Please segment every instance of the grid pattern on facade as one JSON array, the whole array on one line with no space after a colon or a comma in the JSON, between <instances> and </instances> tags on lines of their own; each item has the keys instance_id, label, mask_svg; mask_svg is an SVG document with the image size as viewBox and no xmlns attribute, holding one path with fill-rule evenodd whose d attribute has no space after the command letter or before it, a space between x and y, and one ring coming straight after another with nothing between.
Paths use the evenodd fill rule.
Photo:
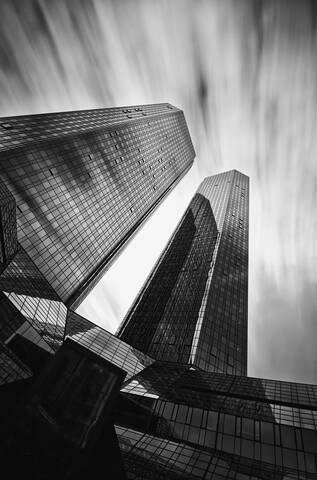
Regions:
<instances>
[{"instance_id":1,"label":"grid pattern on facade","mask_svg":"<svg viewBox=\"0 0 317 480\"><path fill-rule=\"evenodd\" d=\"M7 315L2 317L1 326L2 338L5 332L6 340L23 326L23 335L36 344L42 344L42 338L45 342L47 350L57 350L63 341L67 310L65 306L59 299L57 295L41 273L20 245L18 251L7 267L0 276L0 288L13 306L7 310Z\"/></svg>"},{"instance_id":2,"label":"grid pattern on facade","mask_svg":"<svg viewBox=\"0 0 317 480\"><path fill-rule=\"evenodd\" d=\"M209 203L203 196L196 194L185 214L177 230L163 256L145 291L132 314L133 320L127 321L124 331L120 336L136 347L146 352L155 358L184 363L189 360L192 340L195 328L195 318L197 318L202 298L204 287L209 274L209 268L218 235L216 223Z\"/></svg>"},{"instance_id":3,"label":"grid pattern on facade","mask_svg":"<svg viewBox=\"0 0 317 480\"><path fill-rule=\"evenodd\" d=\"M0 270L6 266L17 250L17 239L16 216L16 206L14 198L1 180L0 181Z\"/></svg>"},{"instance_id":4,"label":"grid pattern on facade","mask_svg":"<svg viewBox=\"0 0 317 480\"><path fill-rule=\"evenodd\" d=\"M122 392L138 395L144 395L180 403L185 401L189 405L204 408L213 404L217 408L237 415L243 410L245 416L261 418L265 416L267 420L301 426L304 428L313 429L317 427L317 386L304 384L247 377L211 373L198 370L189 370L187 365L178 365L177 369L173 363L156 363L141 372L134 378L125 383Z\"/></svg>"},{"instance_id":5,"label":"grid pattern on facade","mask_svg":"<svg viewBox=\"0 0 317 480\"><path fill-rule=\"evenodd\" d=\"M189 362L205 370L234 374L246 374L247 364L247 305L248 283L248 177L234 170L205 179L190 204L170 241L129 312L117 332L118 337L157 359L182 362Z\"/></svg>"},{"instance_id":6,"label":"grid pattern on facade","mask_svg":"<svg viewBox=\"0 0 317 480\"><path fill-rule=\"evenodd\" d=\"M190 479L202 479L210 461L210 454L193 447L143 433L132 429L128 429L117 426L116 431L124 461L128 478L136 478L132 476L136 474L138 479L162 479L167 478L171 480Z\"/></svg>"},{"instance_id":7,"label":"grid pattern on facade","mask_svg":"<svg viewBox=\"0 0 317 480\"><path fill-rule=\"evenodd\" d=\"M244 470L250 465L250 475L257 471L259 475L271 472L272 478L278 478L274 475L290 475L290 478L315 478L317 471L317 437L316 428L317 417L316 386L236 376L214 374L179 366L178 377L175 381L175 370L173 364L154 364L129 380L122 388L121 401L115 414L115 420L117 424L129 429L136 429L139 438L143 435L159 437L164 443L171 440L207 450L211 459L210 453L211 449L243 466ZM127 443L122 429L123 452ZM138 452L137 456L142 458L146 453Z\"/></svg>"},{"instance_id":8,"label":"grid pattern on facade","mask_svg":"<svg viewBox=\"0 0 317 480\"><path fill-rule=\"evenodd\" d=\"M49 339L44 329L43 333L40 327L34 328L32 319L25 317L14 304L14 303L10 301L4 293L0 292L0 315L1 319L0 326L0 339L7 347L11 348L11 341L14 340L16 335L23 337L34 344L51 353L54 353L54 345L56 351L56 345L52 342L50 336ZM62 337L60 336L59 341L59 346ZM52 347L49 346L53 343Z\"/></svg>"},{"instance_id":9,"label":"grid pattern on facade","mask_svg":"<svg viewBox=\"0 0 317 480\"><path fill-rule=\"evenodd\" d=\"M0 150L12 148L36 141L44 141L51 138L73 134L110 126L118 123L127 122L149 116L159 115L173 111L178 111L180 110L169 104L164 103L162 104L155 104L108 108L77 111L72 111L30 115L25 115L13 117L2 117L0 120Z\"/></svg>"},{"instance_id":10,"label":"grid pattern on facade","mask_svg":"<svg viewBox=\"0 0 317 480\"><path fill-rule=\"evenodd\" d=\"M69 310L66 325L66 336L103 358L111 362L127 372L127 379L138 373L153 362L151 358L127 344L123 342L107 331L95 325L73 311Z\"/></svg>"},{"instance_id":11,"label":"grid pattern on facade","mask_svg":"<svg viewBox=\"0 0 317 480\"><path fill-rule=\"evenodd\" d=\"M37 116L25 118L20 127L28 138L33 138L31 143L17 144L14 149L5 149L1 152L0 175L17 202L17 224L19 241L60 297L69 305L82 300L89 292L106 268L155 207L191 166L195 154L183 113L165 104L149 107L145 117L139 109L128 122L122 122L122 109L118 109L116 124L111 116L104 122L105 112L96 110L84 112L70 112L74 126L69 130L70 134L62 135L68 125L62 122L63 114L50 114L48 120L50 133L47 139L38 139L36 131L41 128L46 116ZM32 120L31 137L27 125Z\"/></svg>"},{"instance_id":12,"label":"grid pattern on facade","mask_svg":"<svg viewBox=\"0 0 317 480\"><path fill-rule=\"evenodd\" d=\"M148 434L124 427L116 426L116 432L118 436L128 478L136 478L144 480L169 478L170 480L193 479L222 480L226 479L247 480L306 479L316 479L313 455L303 455L302 469L298 470L285 464L275 464L228 453L223 451L206 449L202 447L190 445L153 435ZM295 464L290 459L289 463ZM297 458L295 455L295 463Z\"/></svg>"},{"instance_id":13,"label":"grid pattern on facade","mask_svg":"<svg viewBox=\"0 0 317 480\"><path fill-rule=\"evenodd\" d=\"M225 373L247 375L247 346L248 264L248 214L249 178L234 169L229 179L221 174L217 179L210 184L206 182L201 188L217 190L225 181L230 188L217 255L214 264L210 287L204 301L201 312L202 318L198 332L197 346L194 364L205 370ZM214 194L218 201L222 196L222 192Z\"/></svg>"}]
</instances>

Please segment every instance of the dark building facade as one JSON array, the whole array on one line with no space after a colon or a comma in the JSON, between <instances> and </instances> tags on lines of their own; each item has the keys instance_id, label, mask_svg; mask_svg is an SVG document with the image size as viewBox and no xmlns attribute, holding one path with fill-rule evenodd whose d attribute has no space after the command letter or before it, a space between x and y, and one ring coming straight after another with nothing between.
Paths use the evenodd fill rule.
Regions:
<instances>
[{"instance_id":1,"label":"dark building facade","mask_svg":"<svg viewBox=\"0 0 317 480\"><path fill-rule=\"evenodd\" d=\"M169 104L150 105L2 118L0 122L0 176L5 186L0 191L0 222L9 228L15 223L14 197L16 204L17 236L21 246L63 302L68 306L77 307L97 282L127 242L191 166L195 155L183 112ZM1 263L7 262L12 256L12 246L5 237L0 237ZM10 193L10 201L6 195L6 188Z\"/></svg>"},{"instance_id":2,"label":"dark building facade","mask_svg":"<svg viewBox=\"0 0 317 480\"><path fill-rule=\"evenodd\" d=\"M182 111L168 104L151 105L4 118L0 120L0 347L0 384L11 383L15 380L29 378L59 349L64 339L68 304L79 304L95 284L126 243L191 166L195 155Z\"/></svg>"},{"instance_id":3,"label":"dark building facade","mask_svg":"<svg viewBox=\"0 0 317 480\"><path fill-rule=\"evenodd\" d=\"M0 384L11 382L20 378L17 374L20 370L13 366L14 359L19 358L18 365L24 364L24 370L32 374L39 370L42 364L52 356L63 343L67 311L66 307L22 247L18 243L17 252L0 276L0 341L7 354L12 357L12 363L3 362L0 374Z\"/></svg>"},{"instance_id":4,"label":"dark building facade","mask_svg":"<svg viewBox=\"0 0 317 480\"><path fill-rule=\"evenodd\" d=\"M26 392L22 393L13 412L8 409L5 419L1 418L1 466L12 479L24 478L28 480L52 479L83 480L87 478L97 478L100 474L100 468L106 461L106 477L121 480L126 479L118 443L110 415L120 387L125 376L124 371L68 338L56 354L53 361L48 363ZM104 449L101 453L101 445Z\"/></svg>"},{"instance_id":5,"label":"dark building facade","mask_svg":"<svg viewBox=\"0 0 317 480\"><path fill-rule=\"evenodd\" d=\"M248 288L248 177L235 170L207 178L202 182L168 244L119 329L116 335L122 340L156 359L181 363L189 363L204 370L232 374L247 374L247 310Z\"/></svg>"},{"instance_id":6,"label":"dark building facade","mask_svg":"<svg viewBox=\"0 0 317 480\"><path fill-rule=\"evenodd\" d=\"M271 479L315 479L317 475L317 386L205 372L185 365L163 362L156 362L125 383L121 390L120 399L116 402L115 415L116 429L128 479L167 479L171 480L214 479L260 480Z\"/></svg>"},{"instance_id":7,"label":"dark building facade","mask_svg":"<svg viewBox=\"0 0 317 480\"><path fill-rule=\"evenodd\" d=\"M0 272L4 269L14 255L17 249L17 240L16 217L16 204L14 198L4 184L0 180Z\"/></svg>"}]
</instances>

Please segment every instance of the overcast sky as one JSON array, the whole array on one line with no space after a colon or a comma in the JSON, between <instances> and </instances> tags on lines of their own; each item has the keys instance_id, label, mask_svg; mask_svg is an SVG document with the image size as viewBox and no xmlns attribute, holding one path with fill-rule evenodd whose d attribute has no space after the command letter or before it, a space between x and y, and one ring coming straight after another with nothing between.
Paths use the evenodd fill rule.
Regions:
<instances>
[{"instance_id":1,"label":"overcast sky","mask_svg":"<svg viewBox=\"0 0 317 480\"><path fill-rule=\"evenodd\" d=\"M0 5L0 116L159 102L170 102L184 111L197 155L194 166L129 246L77 311L114 333L180 218L201 180L206 176L234 168L250 176L249 323L249 375L280 379L317 383L317 356L315 352L317 337L317 268L316 260L317 146L316 118L317 106L317 22L314 2L296 1L204 1L125 1L85 0L23 1L1 0Z\"/></svg>"}]
</instances>

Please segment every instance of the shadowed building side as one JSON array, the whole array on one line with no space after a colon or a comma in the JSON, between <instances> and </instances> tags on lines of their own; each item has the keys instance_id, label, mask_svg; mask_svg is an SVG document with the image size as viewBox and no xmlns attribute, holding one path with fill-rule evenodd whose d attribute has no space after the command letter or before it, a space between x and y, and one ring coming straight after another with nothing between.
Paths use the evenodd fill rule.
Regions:
<instances>
[{"instance_id":1,"label":"shadowed building side","mask_svg":"<svg viewBox=\"0 0 317 480\"><path fill-rule=\"evenodd\" d=\"M249 178L234 169L228 179L225 174L217 175L217 181L212 183L206 182L203 187L213 206L219 203L221 196L214 192L226 184L230 186L226 207L223 212L223 221L216 254L214 258L210 280L206 286L205 294L195 335L195 344L192 352L195 365L205 370L225 373L247 375L248 317L248 241L249 219Z\"/></svg>"},{"instance_id":2,"label":"shadowed building side","mask_svg":"<svg viewBox=\"0 0 317 480\"><path fill-rule=\"evenodd\" d=\"M16 203L13 196L0 179L0 273L7 265L17 251L17 239L16 216Z\"/></svg>"},{"instance_id":3,"label":"shadowed building side","mask_svg":"<svg viewBox=\"0 0 317 480\"><path fill-rule=\"evenodd\" d=\"M190 363L208 371L227 373L245 374L247 367L247 328L248 242L248 177L234 170L206 178L200 186L161 257L117 332L118 337L156 359L184 363Z\"/></svg>"},{"instance_id":4,"label":"shadowed building side","mask_svg":"<svg viewBox=\"0 0 317 480\"><path fill-rule=\"evenodd\" d=\"M189 361L191 346L196 324L194 320L198 315L205 284L208 276L210 264L218 235L216 223L208 200L200 194L196 194L181 221L179 227L170 241L159 263L139 298L118 335L128 343L158 359L183 363Z\"/></svg>"}]
</instances>

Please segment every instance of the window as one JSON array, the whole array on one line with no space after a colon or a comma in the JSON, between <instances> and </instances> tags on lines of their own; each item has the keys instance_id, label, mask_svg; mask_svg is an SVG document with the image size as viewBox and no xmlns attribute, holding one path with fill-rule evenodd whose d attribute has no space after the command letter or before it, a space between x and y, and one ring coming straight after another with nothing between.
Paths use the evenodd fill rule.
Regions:
<instances>
[{"instance_id":1,"label":"window","mask_svg":"<svg viewBox=\"0 0 317 480\"><path fill-rule=\"evenodd\" d=\"M188 407L184 405L179 405L177 414L176 419L177 422L185 423L187 413L188 409Z\"/></svg>"},{"instance_id":2,"label":"window","mask_svg":"<svg viewBox=\"0 0 317 480\"><path fill-rule=\"evenodd\" d=\"M302 435L303 439L304 451L306 451L312 453L317 453L317 436L315 431L311 430L302 429Z\"/></svg>"},{"instance_id":3,"label":"window","mask_svg":"<svg viewBox=\"0 0 317 480\"><path fill-rule=\"evenodd\" d=\"M293 448L294 449L296 448L294 428L288 426L282 425L280 426L281 430L281 443L283 447Z\"/></svg>"},{"instance_id":4,"label":"window","mask_svg":"<svg viewBox=\"0 0 317 480\"><path fill-rule=\"evenodd\" d=\"M203 411L202 409L194 408L193 411L192 419L191 423L195 426L196 426L200 427L201 423L201 422Z\"/></svg>"},{"instance_id":5,"label":"window","mask_svg":"<svg viewBox=\"0 0 317 480\"><path fill-rule=\"evenodd\" d=\"M234 435L235 431L235 416L231 415L225 415L224 422L224 433Z\"/></svg>"},{"instance_id":6,"label":"window","mask_svg":"<svg viewBox=\"0 0 317 480\"><path fill-rule=\"evenodd\" d=\"M253 439L253 420L246 418L242 418L242 436L245 438Z\"/></svg>"},{"instance_id":7,"label":"window","mask_svg":"<svg viewBox=\"0 0 317 480\"><path fill-rule=\"evenodd\" d=\"M218 417L218 413L216 412L209 411L208 414L207 425L206 425L208 430L216 430L217 428Z\"/></svg>"},{"instance_id":8,"label":"window","mask_svg":"<svg viewBox=\"0 0 317 480\"><path fill-rule=\"evenodd\" d=\"M268 443L273 445L274 443L273 425L267 422L261 422L261 441L265 443Z\"/></svg>"}]
</instances>

